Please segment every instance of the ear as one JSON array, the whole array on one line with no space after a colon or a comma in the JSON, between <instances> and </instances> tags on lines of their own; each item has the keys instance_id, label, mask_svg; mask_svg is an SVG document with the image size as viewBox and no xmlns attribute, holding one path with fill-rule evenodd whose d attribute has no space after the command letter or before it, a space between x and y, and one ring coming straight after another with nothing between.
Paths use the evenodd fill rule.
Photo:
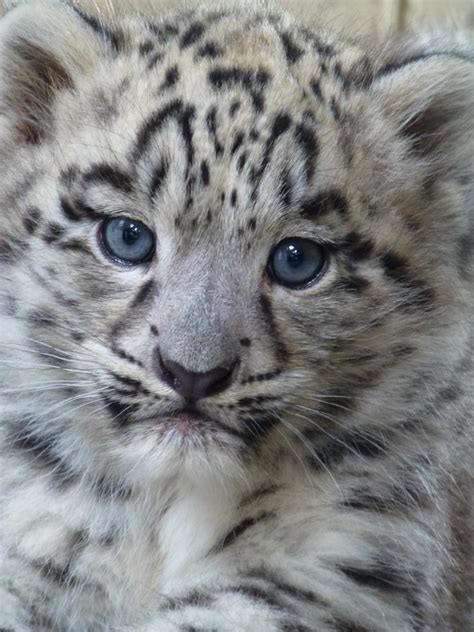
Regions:
<instances>
[{"instance_id":1,"label":"ear","mask_svg":"<svg viewBox=\"0 0 474 632\"><path fill-rule=\"evenodd\" d=\"M94 65L99 54L102 43L96 33L73 9L59 2L35 2L20 3L0 19L0 130L15 142L38 144L49 135L52 121L52 107L57 96L62 91L74 89L75 79Z\"/></svg>"},{"instance_id":2,"label":"ear","mask_svg":"<svg viewBox=\"0 0 474 632\"><path fill-rule=\"evenodd\" d=\"M462 170L467 166L472 171L474 132L473 118L474 104L474 59L470 59L467 52L446 52L424 53L387 64L376 73L371 86L371 95L381 106L398 131L409 139L413 150L417 155L425 158L432 169L446 171L456 168Z\"/></svg>"}]
</instances>

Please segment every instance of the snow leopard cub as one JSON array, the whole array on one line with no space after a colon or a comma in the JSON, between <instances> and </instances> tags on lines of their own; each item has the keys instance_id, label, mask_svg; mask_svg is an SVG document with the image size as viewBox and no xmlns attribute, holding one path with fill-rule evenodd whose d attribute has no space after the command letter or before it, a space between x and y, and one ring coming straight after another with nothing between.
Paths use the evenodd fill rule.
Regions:
<instances>
[{"instance_id":1,"label":"snow leopard cub","mask_svg":"<svg viewBox=\"0 0 474 632\"><path fill-rule=\"evenodd\" d=\"M198 9L162 15L158 5L144 17L119 8L109 21L64 3L28 1L7 12L0 21L0 630L5 631L276 632L467 631L469 438L472 403L472 137L473 65L468 47L447 41L391 42L374 51L260 7Z\"/></svg>"}]
</instances>

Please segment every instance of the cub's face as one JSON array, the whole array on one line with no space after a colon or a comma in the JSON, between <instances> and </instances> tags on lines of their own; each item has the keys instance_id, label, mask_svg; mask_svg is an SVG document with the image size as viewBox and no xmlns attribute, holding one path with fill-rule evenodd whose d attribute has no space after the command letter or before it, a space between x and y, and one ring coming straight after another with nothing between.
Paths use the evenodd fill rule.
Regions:
<instances>
[{"instance_id":1,"label":"cub's face","mask_svg":"<svg viewBox=\"0 0 474 632\"><path fill-rule=\"evenodd\" d=\"M0 300L6 342L0 353L11 362L2 377L7 386L8 435L17 448L41 446L78 469L85 460L137 482L182 473L190 476L240 476L251 462L271 463L280 453L303 454L318 467L317 445L332 433L337 435L364 396L376 406L396 399L408 376L403 364L417 351L415 342L436 306L436 290L423 273L423 231L435 230L420 218L422 205L421 168L400 134L370 93L371 71L363 54L279 20L252 18L243 29L240 19L223 15L184 16L166 23L135 20L101 30L92 18L54 7L43 17L47 26L67 22L69 51L63 57L15 36L15 21L31 19L35 5L10 14L11 53L19 74L34 57L36 84L28 86L32 111L8 122L1 180L2 280Z\"/></svg>"}]
</instances>

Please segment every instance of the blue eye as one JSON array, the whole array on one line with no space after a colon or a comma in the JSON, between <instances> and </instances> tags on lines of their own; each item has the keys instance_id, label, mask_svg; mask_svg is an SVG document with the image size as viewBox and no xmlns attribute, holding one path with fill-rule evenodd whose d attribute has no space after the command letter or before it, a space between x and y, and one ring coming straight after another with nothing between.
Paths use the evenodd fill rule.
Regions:
<instances>
[{"instance_id":1,"label":"blue eye","mask_svg":"<svg viewBox=\"0 0 474 632\"><path fill-rule=\"evenodd\" d=\"M125 263L137 265L148 261L153 255L155 248L155 240L152 231L139 221L123 217L109 219L104 221L101 227L101 236L104 248L109 255L119 263Z\"/></svg>"},{"instance_id":2,"label":"blue eye","mask_svg":"<svg viewBox=\"0 0 474 632\"><path fill-rule=\"evenodd\" d=\"M327 257L325 249L319 244L311 240L295 237L285 239L278 244L271 253L268 264L268 270L271 278L276 282L287 287L294 289L301 289L318 280L324 271L326 265Z\"/></svg>"}]
</instances>

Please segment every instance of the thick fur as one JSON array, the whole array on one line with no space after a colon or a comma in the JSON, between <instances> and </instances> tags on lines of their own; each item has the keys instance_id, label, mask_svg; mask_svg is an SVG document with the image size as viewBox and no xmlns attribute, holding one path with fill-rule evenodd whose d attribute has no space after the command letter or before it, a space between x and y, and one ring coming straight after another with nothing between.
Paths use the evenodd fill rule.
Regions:
<instances>
[{"instance_id":1,"label":"thick fur","mask_svg":"<svg viewBox=\"0 0 474 632\"><path fill-rule=\"evenodd\" d=\"M12 9L0 20L0 505L0 630L20 632L45 630L335 632L463 631L468 629L469 543L472 385L473 67L470 47L454 38L398 40L368 50L328 32L304 28L289 15L249 6L160 14L112 16L105 21L61 3L31 1ZM197 402L202 421L184 430L172 415L183 409L183 399L159 377L156 349L197 374L238 362L235 379L226 390ZM274 282L265 269L273 247L284 238L296 236L317 240L329 252L325 274L309 287L293 291ZM123 268L105 254L99 233L109 216L138 218L156 234L157 252L149 263Z\"/></svg>"}]
</instances>

